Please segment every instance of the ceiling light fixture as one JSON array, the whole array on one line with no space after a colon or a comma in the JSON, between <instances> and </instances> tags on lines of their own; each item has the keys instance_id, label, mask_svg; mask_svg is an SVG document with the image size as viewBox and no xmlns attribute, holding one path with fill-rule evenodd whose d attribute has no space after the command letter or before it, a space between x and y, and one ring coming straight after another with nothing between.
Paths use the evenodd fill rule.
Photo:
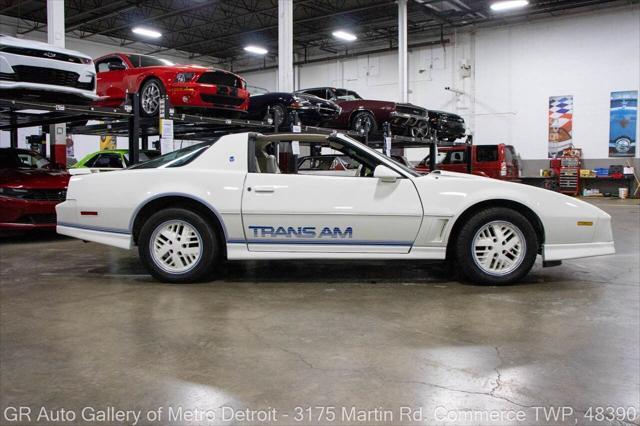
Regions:
<instances>
[{"instance_id":1,"label":"ceiling light fixture","mask_svg":"<svg viewBox=\"0 0 640 426\"><path fill-rule=\"evenodd\" d=\"M159 32L151 29L140 27L134 27L132 30L133 33L152 38L158 38L162 36L163 35Z\"/></svg>"},{"instance_id":2,"label":"ceiling light fixture","mask_svg":"<svg viewBox=\"0 0 640 426\"><path fill-rule=\"evenodd\" d=\"M529 4L529 0L507 0L503 1L499 1L491 4L491 9L495 11L502 11L507 10L524 7Z\"/></svg>"},{"instance_id":3,"label":"ceiling light fixture","mask_svg":"<svg viewBox=\"0 0 640 426\"><path fill-rule=\"evenodd\" d=\"M260 55L264 55L268 53L268 50L262 47L252 45L244 46L244 50L248 52Z\"/></svg>"},{"instance_id":4,"label":"ceiling light fixture","mask_svg":"<svg viewBox=\"0 0 640 426\"><path fill-rule=\"evenodd\" d=\"M347 41L353 41L357 40L357 36L353 34L346 31L341 30L337 30L332 33L333 36L339 39L341 39Z\"/></svg>"}]
</instances>

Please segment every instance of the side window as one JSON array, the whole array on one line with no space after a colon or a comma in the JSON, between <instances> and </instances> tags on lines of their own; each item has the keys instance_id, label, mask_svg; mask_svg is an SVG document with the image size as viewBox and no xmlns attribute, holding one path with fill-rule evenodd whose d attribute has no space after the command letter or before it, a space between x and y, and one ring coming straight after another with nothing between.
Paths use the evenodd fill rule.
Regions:
<instances>
[{"instance_id":1,"label":"side window","mask_svg":"<svg viewBox=\"0 0 640 426\"><path fill-rule=\"evenodd\" d=\"M327 99L327 91L324 89L317 89L319 90L315 90L307 91L306 93L316 96L320 98Z\"/></svg>"},{"instance_id":2,"label":"side window","mask_svg":"<svg viewBox=\"0 0 640 426\"><path fill-rule=\"evenodd\" d=\"M108 64L109 64L108 60L106 59L96 63L96 72L108 72L109 70Z\"/></svg>"},{"instance_id":3,"label":"side window","mask_svg":"<svg viewBox=\"0 0 640 426\"><path fill-rule=\"evenodd\" d=\"M442 164L462 164L466 163L466 151L449 151L444 158L441 163Z\"/></svg>"},{"instance_id":4,"label":"side window","mask_svg":"<svg viewBox=\"0 0 640 426\"><path fill-rule=\"evenodd\" d=\"M119 154L111 153L106 154L102 154L98 155L94 162L92 167L101 168L123 168L122 160Z\"/></svg>"},{"instance_id":5,"label":"side window","mask_svg":"<svg viewBox=\"0 0 640 426\"><path fill-rule=\"evenodd\" d=\"M380 164L379 160L370 154L348 144L335 141L330 141L321 144L320 155L307 155L313 151L310 143L300 142L300 156L297 160L296 167L289 167L294 160L291 147L287 147L290 141L280 142L264 141L256 140L255 145L255 157L251 166L252 172L261 173L282 173L306 175L314 175L344 177L372 177L376 166Z\"/></svg>"},{"instance_id":6,"label":"side window","mask_svg":"<svg viewBox=\"0 0 640 426\"><path fill-rule=\"evenodd\" d=\"M513 163L514 161L514 157L515 157L513 153L513 148L509 146L505 146L504 151L505 149L505 161L508 163Z\"/></svg>"},{"instance_id":7,"label":"side window","mask_svg":"<svg viewBox=\"0 0 640 426\"><path fill-rule=\"evenodd\" d=\"M493 162L498 161L498 151L497 146L493 145L489 145L485 146L480 145L476 147L476 154L478 162Z\"/></svg>"},{"instance_id":8,"label":"side window","mask_svg":"<svg viewBox=\"0 0 640 426\"><path fill-rule=\"evenodd\" d=\"M110 65L113 65L122 69L126 67L124 63L121 58L115 57L110 57L102 60L96 63L96 72L106 72L111 71Z\"/></svg>"}]
</instances>

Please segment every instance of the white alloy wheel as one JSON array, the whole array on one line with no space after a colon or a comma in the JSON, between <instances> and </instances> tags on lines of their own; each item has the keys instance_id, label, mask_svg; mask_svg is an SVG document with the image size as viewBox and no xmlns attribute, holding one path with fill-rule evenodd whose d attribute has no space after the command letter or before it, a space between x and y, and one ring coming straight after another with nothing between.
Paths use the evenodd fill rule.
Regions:
<instances>
[{"instance_id":1,"label":"white alloy wheel","mask_svg":"<svg viewBox=\"0 0 640 426\"><path fill-rule=\"evenodd\" d=\"M145 85L145 86L141 96L141 103L143 111L148 115L155 115L158 111L160 100L161 95L161 91L158 83L154 81L151 81Z\"/></svg>"},{"instance_id":2,"label":"white alloy wheel","mask_svg":"<svg viewBox=\"0 0 640 426\"><path fill-rule=\"evenodd\" d=\"M202 255L203 248L203 241L198 231L190 224L182 220L171 220L162 223L156 227L151 236L149 248L150 254L153 261L158 267L166 272L174 274L186 273L195 267L198 263Z\"/></svg>"},{"instance_id":3,"label":"white alloy wheel","mask_svg":"<svg viewBox=\"0 0 640 426\"><path fill-rule=\"evenodd\" d=\"M490 275L499 276L507 275L518 268L523 261L526 255L526 241L522 232L518 227L507 221L492 221L482 226L476 233L473 239L471 248L474 262L481 270Z\"/></svg>"}]
</instances>

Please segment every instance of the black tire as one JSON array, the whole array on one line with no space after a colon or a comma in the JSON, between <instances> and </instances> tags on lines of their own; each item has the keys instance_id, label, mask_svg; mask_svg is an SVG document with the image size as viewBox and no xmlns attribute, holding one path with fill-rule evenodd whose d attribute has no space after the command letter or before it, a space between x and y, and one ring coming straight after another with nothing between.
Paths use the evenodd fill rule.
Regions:
<instances>
[{"instance_id":1,"label":"black tire","mask_svg":"<svg viewBox=\"0 0 640 426\"><path fill-rule=\"evenodd\" d=\"M154 214L143 224L138 240L140 259L152 276L162 282L175 283L188 283L200 281L211 273L220 261L221 243L212 226L198 213L182 208L170 208L161 210ZM200 255L185 272L174 272L166 270L167 265L160 263L152 253L154 234L157 229L161 229L173 221L179 221L187 224L197 231L200 241L201 250ZM182 253L178 252L178 258L183 259ZM178 245L185 248L187 245L182 243ZM180 247L172 244L172 247Z\"/></svg>"},{"instance_id":2,"label":"black tire","mask_svg":"<svg viewBox=\"0 0 640 426\"><path fill-rule=\"evenodd\" d=\"M359 133L364 128L365 132L368 126L368 135L376 134L377 128L377 124L374 116L370 112L366 111L359 111L353 115L351 120L350 129Z\"/></svg>"},{"instance_id":3,"label":"black tire","mask_svg":"<svg viewBox=\"0 0 640 426\"><path fill-rule=\"evenodd\" d=\"M453 243L455 259L451 259L457 264L457 269L470 281L483 284L500 285L513 283L523 278L532 268L536 259L538 248L538 240L536 232L529 220L517 211L507 208L496 207L483 210L467 219ZM518 230L513 233L525 242L521 257L514 256L517 262L513 262L513 269L504 268L502 272L489 273L486 268L480 266L481 260L475 261L485 252L484 258L490 262L489 266L493 265L492 256L496 258L497 263L505 254L505 249L500 254L495 250L510 242L500 245L499 236L487 240L496 242L496 246L491 246L485 249L479 249L480 254L476 256L474 252L474 239L484 227L493 222L498 226L507 224ZM505 256L513 256L512 252Z\"/></svg>"},{"instance_id":4,"label":"black tire","mask_svg":"<svg viewBox=\"0 0 640 426\"><path fill-rule=\"evenodd\" d=\"M273 121L273 126L277 125L280 131L285 130L289 130L290 120L289 113L287 107L282 104L278 103L270 106L268 116L267 118L271 118Z\"/></svg>"},{"instance_id":5,"label":"black tire","mask_svg":"<svg viewBox=\"0 0 640 426\"><path fill-rule=\"evenodd\" d=\"M139 91L140 115L144 117L154 117L159 115L160 103L159 99L165 96L166 90L161 81L156 78L150 78L143 83ZM157 101L154 104L153 108L146 102L151 102L151 92L147 96L147 91L152 91L158 95ZM155 95L153 97L155 100Z\"/></svg>"}]
</instances>

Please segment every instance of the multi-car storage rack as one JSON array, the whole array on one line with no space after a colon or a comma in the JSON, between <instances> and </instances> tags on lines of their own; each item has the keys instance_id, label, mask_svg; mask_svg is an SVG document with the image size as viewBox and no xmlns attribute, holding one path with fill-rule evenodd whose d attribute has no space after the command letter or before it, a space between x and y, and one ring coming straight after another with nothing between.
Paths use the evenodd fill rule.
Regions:
<instances>
[{"instance_id":1,"label":"multi-car storage rack","mask_svg":"<svg viewBox=\"0 0 640 426\"><path fill-rule=\"evenodd\" d=\"M148 149L149 136L160 136L160 121L158 117L140 117L138 94L130 94L125 105L117 108L112 108L67 104L58 104L16 99L0 99L0 131L10 131L10 146L18 147L18 128L43 127L43 133L48 132L48 126L67 122L68 134L81 135L117 135L127 137L129 141L129 156L132 164L139 162L139 149ZM273 133L283 130L266 118L262 121L233 118L223 118L192 114L176 113L165 98L164 105L163 118L173 120L174 139L205 140L218 137L225 134L252 131L266 133ZM338 131L355 138L375 148L381 148L386 152L391 148L430 147L430 169L435 170L436 148L438 142L437 135L433 134L428 138L420 138L392 135L387 125L381 139L369 139L366 135L351 131L301 125L298 119L297 114L293 113L291 119L293 131L304 133L330 133ZM89 120L102 123L87 125ZM56 154L51 150L52 157Z\"/></svg>"}]
</instances>

